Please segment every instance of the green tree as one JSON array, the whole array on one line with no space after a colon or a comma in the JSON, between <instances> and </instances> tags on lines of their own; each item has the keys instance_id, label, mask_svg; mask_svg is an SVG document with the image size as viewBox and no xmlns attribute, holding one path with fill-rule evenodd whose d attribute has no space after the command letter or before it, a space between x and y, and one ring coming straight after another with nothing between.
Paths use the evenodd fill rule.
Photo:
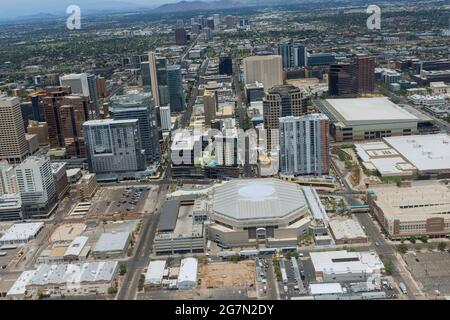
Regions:
<instances>
[{"instance_id":1,"label":"green tree","mask_svg":"<svg viewBox=\"0 0 450 320\"><path fill-rule=\"evenodd\" d=\"M383 261L385 271L387 275L391 275L393 273L394 267L394 266L391 260L386 258L382 258L382 263Z\"/></svg>"},{"instance_id":2,"label":"green tree","mask_svg":"<svg viewBox=\"0 0 450 320\"><path fill-rule=\"evenodd\" d=\"M428 241L428 236L424 235L420 237L420 239L423 243L427 243Z\"/></svg>"},{"instance_id":3,"label":"green tree","mask_svg":"<svg viewBox=\"0 0 450 320\"><path fill-rule=\"evenodd\" d=\"M109 287L107 291L109 295L113 295L117 294L118 290L117 287L113 286L112 286L110 287Z\"/></svg>"},{"instance_id":4,"label":"green tree","mask_svg":"<svg viewBox=\"0 0 450 320\"><path fill-rule=\"evenodd\" d=\"M120 263L119 268L119 275L123 276L127 271L127 268L126 263L122 263L124 262Z\"/></svg>"},{"instance_id":5,"label":"green tree","mask_svg":"<svg viewBox=\"0 0 450 320\"><path fill-rule=\"evenodd\" d=\"M404 254L406 253L408 249L406 245L404 244L400 244L398 245L397 246L397 250L400 254Z\"/></svg>"},{"instance_id":6,"label":"green tree","mask_svg":"<svg viewBox=\"0 0 450 320\"><path fill-rule=\"evenodd\" d=\"M420 243L416 243L415 246L414 245L416 251L421 251L422 249L422 245Z\"/></svg>"},{"instance_id":7,"label":"green tree","mask_svg":"<svg viewBox=\"0 0 450 320\"><path fill-rule=\"evenodd\" d=\"M445 242L439 242L438 245L438 250L441 251L445 251L447 247L447 243Z\"/></svg>"},{"instance_id":8,"label":"green tree","mask_svg":"<svg viewBox=\"0 0 450 320\"><path fill-rule=\"evenodd\" d=\"M411 236L409 239L411 243L416 243L417 239L415 236Z\"/></svg>"}]
</instances>

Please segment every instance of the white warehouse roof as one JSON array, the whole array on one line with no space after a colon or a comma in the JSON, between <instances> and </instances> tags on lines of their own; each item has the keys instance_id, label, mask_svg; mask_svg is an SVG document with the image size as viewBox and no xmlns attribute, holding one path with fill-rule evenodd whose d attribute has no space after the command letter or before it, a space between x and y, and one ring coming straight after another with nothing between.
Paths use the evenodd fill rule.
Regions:
<instances>
[{"instance_id":1,"label":"white warehouse roof","mask_svg":"<svg viewBox=\"0 0 450 320\"><path fill-rule=\"evenodd\" d=\"M348 273L360 273L364 272L367 274L378 273L383 270L384 266L381 260L375 252L347 252L345 249L340 251L311 252L310 255L315 271L331 274Z\"/></svg>"},{"instance_id":2,"label":"white warehouse roof","mask_svg":"<svg viewBox=\"0 0 450 320\"><path fill-rule=\"evenodd\" d=\"M318 283L314 284L310 284L310 289L311 295L318 295L337 294L343 294L343 290L341 284L337 283Z\"/></svg>"},{"instance_id":3,"label":"white warehouse roof","mask_svg":"<svg viewBox=\"0 0 450 320\"><path fill-rule=\"evenodd\" d=\"M119 251L124 250L127 244L130 234L129 232L119 232L117 233L103 233L100 237L95 246L94 252L98 252Z\"/></svg>"},{"instance_id":4,"label":"white warehouse roof","mask_svg":"<svg viewBox=\"0 0 450 320\"><path fill-rule=\"evenodd\" d=\"M182 260L181 263L178 278L178 283L187 282L192 282L196 283L197 281L197 271L198 263L197 259L190 257Z\"/></svg>"},{"instance_id":5,"label":"white warehouse roof","mask_svg":"<svg viewBox=\"0 0 450 320\"><path fill-rule=\"evenodd\" d=\"M64 256L79 256L86 245L88 241L89 238L84 236L80 236L73 239L73 240L70 244L65 253Z\"/></svg>"},{"instance_id":6,"label":"white warehouse roof","mask_svg":"<svg viewBox=\"0 0 450 320\"><path fill-rule=\"evenodd\" d=\"M38 222L34 223L17 223L11 226L4 234L0 239L0 243L7 242L24 242L36 236L40 229L44 226L44 222Z\"/></svg>"},{"instance_id":7,"label":"white warehouse roof","mask_svg":"<svg viewBox=\"0 0 450 320\"><path fill-rule=\"evenodd\" d=\"M151 261L149 264L145 277L145 284L156 285L160 285L162 281L166 264L166 260L160 260L156 261Z\"/></svg>"}]
</instances>

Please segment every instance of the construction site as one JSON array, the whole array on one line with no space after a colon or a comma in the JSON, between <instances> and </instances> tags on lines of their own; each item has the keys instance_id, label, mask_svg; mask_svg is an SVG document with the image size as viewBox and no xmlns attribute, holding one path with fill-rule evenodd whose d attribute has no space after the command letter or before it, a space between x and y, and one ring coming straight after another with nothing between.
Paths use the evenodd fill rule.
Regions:
<instances>
[{"instance_id":1,"label":"construction site","mask_svg":"<svg viewBox=\"0 0 450 320\"><path fill-rule=\"evenodd\" d=\"M255 283L255 263L252 259L235 263L229 262L212 263L203 265L199 267L200 288L203 289L238 288L240 287L245 288L253 287Z\"/></svg>"}]
</instances>

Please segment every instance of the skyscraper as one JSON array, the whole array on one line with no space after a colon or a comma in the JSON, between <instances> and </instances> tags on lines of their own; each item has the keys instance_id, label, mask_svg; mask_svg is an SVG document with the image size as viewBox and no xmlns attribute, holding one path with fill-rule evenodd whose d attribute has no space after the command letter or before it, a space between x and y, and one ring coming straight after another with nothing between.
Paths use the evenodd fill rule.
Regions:
<instances>
[{"instance_id":1,"label":"skyscraper","mask_svg":"<svg viewBox=\"0 0 450 320\"><path fill-rule=\"evenodd\" d=\"M282 58L282 62L283 68L290 68L291 66L292 47L290 43L289 42L286 42L278 44L278 53Z\"/></svg>"},{"instance_id":2,"label":"skyscraper","mask_svg":"<svg viewBox=\"0 0 450 320\"><path fill-rule=\"evenodd\" d=\"M150 62L142 62L140 67L141 71L142 86L145 87L150 88L151 86L151 79Z\"/></svg>"},{"instance_id":3,"label":"skyscraper","mask_svg":"<svg viewBox=\"0 0 450 320\"><path fill-rule=\"evenodd\" d=\"M25 131L20 104L19 98L15 97L0 96L0 131L2 135L0 142L0 159L8 160L11 163L20 163L29 153L29 147L25 135Z\"/></svg>"},{"instance_id":4,"label":"skyscraper","mask_svg":"<svg viewBox=\"0 0 450 320\"><path fill-rule=\"evenodd\" d=\"M186 30L183 25L182 27L177 27L175 30L175 35L176 45L186 45L187 43L187 34Z\"/></svg>"},{"instance_id":5,"label":"skyscraper","mask_svg":"<svg viewBox=\"0 0 450 320\"><path fill-rule=\"evenodd\" d=\"M164 57L158 57L155 52L150 52L149 55L150 71L150 75L152 92L154 100L156 106L163 106L169 104L169 91L167 81L167 59Z\"/></svg>"},{"instance_id":6,"label":"skyscraper","mask_svg":"<svg viewBox=\"0 0 450 320\"><path fill-rule=\"evenodd\" d=\"M230 56L226 54L222 54L219 59L219 74L224 75L232 75L233 73L233 62L231 56Z\"/></svg>"},{"instance_id":7,"label":"skyscraper","mask_svg":"<svg viewBox=\"0 0 450 320\"><path fill-rule=\"evenodd\" d=\"M151 87L152 93L154 100L156 106L161 106L158 87L158 80L156 66L156 59L157 57L155 52L149 52L149 69L150 73Z\"/></svg>"},{"instance_id":8,"label":"skyscraper","mask_svg":"<svg viewBox=\"0 0 450 320\"><path fill-rule=\"evenodd\" d=\"M206 26L212 30L216 29L215 28L214 18L213 17L209 17L208 19L207 17L207 24Z\"/></svg>"},{"instance_id":9,"label":"skyscraper","mask_svg":"<svg viewBox=\"0 0 450 320\"><path fill-rule=\"evenodd\" d=\"M278 55L266 55L264 56L253 56L245 58L243 62L244 70L244 79L246 84L259 82L264 84L264 88L268 89L278 85L283 85L282 62L282 57Z\"/></svg>"},{"instance_id":10,"label":"skyscraper","mask_svg":"<svg viewBox=\"0 0 450 320\"><path fill-rule=\"evenodd\" d=\"M374 91L375 87L375 57L362 54L358 54L356 57L356 64L358 88L358 93L370 93Z\"/></svg>"},{"instance_id":11,"label":"skyscraper","mask_svg":"<svg viewBox=\"0 0 450 320\"><path fill-rule=\"evenodd\" d=\"M297 67L305 67L308 65L307 50L305 45L300 43L294 45L294 66Z\"/></svg>"},{"instance_id":12,"label":"skyscraper","mask_svg":"<svg viewBox=\"0 0 450 320\"><path fill-rule=\"evenodd\" d=\"M71 87L65 86L67 87L54 87L46 88L45 96L41 98L43 106L45 117L48 127L48 133L50 145L51 148L58 148L64 146L64 141L62 133L62 122L61 124L59 109L62 104L63 96L69 95L71 91Z\"/></svg>"},{"instance_id":13,"label":"skyscraper","mask_svg":"<svg viewBox=\"0 0 450 320\"><path fill-rule=\"evenodd\" d=\"M70 95L63 100L64 105L61 106L59 110L61 123L63 124L62 128L62 134L66 151L66 155L69 157L82 158L86 157L85 143L84 140L82 124L90 119L88 106L88 102L85 98L80 96Z\"/></svg>"},{"instance_id":14,"label":"skyscraper","mask_svg":"<svg viewBox=\"0 0 450 320\"><path fill-rule=\"evenodd\" d=\"M23 206L23 213L25 218L47 218L52 212L56 206L57 198L56 189L51 167L51 164L49 159L45 157L30 156L19 165L16 168L17 181Z\"/></svg>"},{"instance_id":15,"label":"skyscraper","mask_svg":"<svg viewBox=\"0 0 450 320\"><path fill-rule=\"evenodd\" d=\"M17 183L16 172L14 167L5 160L1 160L3 161L0 161L0 196L4 195L5 194L17 194L19 191Z\"/></svg>"},{"instance_id":16,"label":"skyscraper","mask_svg":"<svg viewBox=\"0 0 450 320\"><path fill-rule=\"evenodd\" d=\"M167 67L167 75L169 94L169 98L170 110L173 112L180 112L184 111L185 105L185 101L183 85L182 81L181 66L179 65L171 65Z\"/></svg>"},{"instance_id":17,"label":"skyscraper","mask_svg":"<svg viewBox=\"0 0 450 320\"><path fill-rule=\"evenodd\" d=\"M227 29L231 29L235 28L236 25L234 16L228 15L225 18L225 24Z\"/></svg>"},{"instance_id":18,"label":"skyscraper","mask_svg":"<svg viewBox=\"0 0 450 320\"><path fill-rule=\"evenodd\" d=\"M112 118L115 120L138 119L139 136L140 136L142 148L145 150L145 156L147 161L152 162L160 161L160 151L158 130L156 117L157 117L153 100L150 93L145 93L131 92L124 95L115 96L111 98L111 105L109 110Z\"/></svg>"},{"instance_id":19,"label":"skyscraper","mask_svg":"<svg viewBox=\"0 0 450 320\"><path fill-rule=\"evenodd\" d=\"M142 148L138 124L139 119L125 120L102 119L104 120L92 120L84 123L83 126L89 170L94 173L102 174L123 173L141 171L145 169L144 151Z\"/></svg>"},{"instance_id":20,"label":"skyscraper","mask_svg":"<svg viewBox=\"0 0 450 320\"><path fill-rule=\"evenodd\" d=\"M220 24L221 20L220 18L220 14L213 14L213 18L214 24L215 29L219 29Z\"/></svg>"},{"instance_id":21,"label":"skyscraper","mask_svg":"<svg viewBox=\"0 0 450 320\"><path fill-rule=\"evenodd\" d=\"M160 116L161 128L164 131L169 131L171 127L171 112L169 106L159 107Z\"/></svg>"},{"instance_id":22,"label":"skyscraper","mask_svg":"<svg viewBox=\"0 0 450 320\"><path fill-rule=\"evenodd\" d=\"M328 79L329 83L329 94L332 96L348 96L348 97L357 95L358 91L357 82L355 71L355 65L346 63L348 64L335 64L330 66Z\"/></svg>"},{"instance_id":23,"label":"skyscraper","mask_svg":"<svg viewBox=\"0 0 450 320\"><path fill-rule=\"evenodd\" d=\"M278 147L278 140L279 118L290 116L301 116L307 114L307 107L306 100L301 90L297 87L290 85L282 85L280 86L276 86L268 90L263 100L263 109L264 127L267 133L267 147L269 152L275 152Z\"/></svg>"},{"instance_id":24,"label":"skyscraper","mask_svg":"<svg viewBox=\"0 0 450 320\"><path fill-rule=\"evenodd\" d=\"M70 86L72 94L79 94L85 97L89 97L93 103L95 108L95 114L98 118L100 112L97 89L96 79L95 75L91 74L83 73L78 74L73 74L65 75L60 78L60 82L61 86Z\"/></svg>"},{"instance_id":25,"label":"skyscraper","mask_svg":"<svg viewBox=\"0 0 450 320\"><path fill-rule=\"evenodd\" d=\"M324 114L310 114L305 116L297 117L292 116L280 118L280 123L279 140L280 144L279 159L279 169L280 173L290 175L324 175L328 174L330 165L328 149L329 145L329 120Z\"/></svg>"}]
</instances>

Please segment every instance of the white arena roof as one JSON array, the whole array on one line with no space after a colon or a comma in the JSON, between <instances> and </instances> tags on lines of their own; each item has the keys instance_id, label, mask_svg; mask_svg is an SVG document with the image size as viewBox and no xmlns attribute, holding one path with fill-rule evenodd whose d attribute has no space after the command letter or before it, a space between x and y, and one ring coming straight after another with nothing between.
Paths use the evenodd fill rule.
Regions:
<instances>
[{"instance_id":1,"label":"white arena roof","mask_svg":"<svg viewBox=\"0 0 450 320\"><path fill-rule=\"evenodd\" d=\"M300 186L296 184L275 179L252 179L250 180L234 180L216 187L214 193L213 210L215 214L219 214L237 220L265 219L270 218L280 218L302 209L307 206L305 197Z\"/></svg>"},{"instance_id":2,"label":"white arena roof","mask_svg":"<svg viewBox=\"0 0 450 320\"><path fill-rule=\"evenodd\" d=\"M436 134L432 135L425 135L405 136L384 138L384 141L401 154L420 171L437 170L444 170L450 168L450 136L447 134Z\"/></svg>"},{"instance_id":3,"label":"white arena roof","mask_svg":"<svg viewBox=\"0 0 450 320\"><path fill-rule=\"evenodd\" d=\"M380 123L389 123L403 121L418 121L419 119L408 111L392 102L386 97L379 97L375 98L358 98L336 99L327 99L326 102L334 109L335 113L339 114L343 121L350 125L354 125L377 122Z\"/></svg>"}]
</instances>

